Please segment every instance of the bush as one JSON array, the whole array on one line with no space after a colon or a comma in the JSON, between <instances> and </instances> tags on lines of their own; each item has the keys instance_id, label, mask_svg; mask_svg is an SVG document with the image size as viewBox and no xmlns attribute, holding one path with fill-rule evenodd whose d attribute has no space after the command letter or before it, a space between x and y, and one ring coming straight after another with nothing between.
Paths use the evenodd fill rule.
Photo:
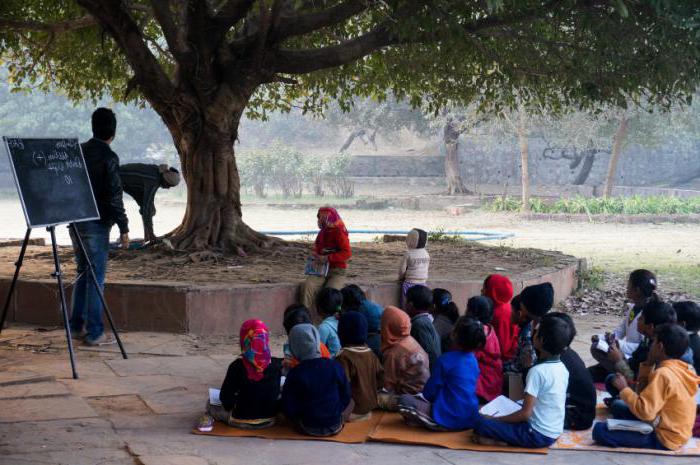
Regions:
<instances>
[{"instance_id":1,"label":"bush","mask_svg":"<svg viewBox=\"0 0 700 465\"><path fill-rule=\"evenodd\" d=\"M532 212L554 214L560 213L567 214L585 214L592 215L596 214L617 215L654 215L695 214L700 213L700 197L684 198L667 196L645 197L640 196L607 198L587 198L580 196L569 198L563 198L553 202L547 202L541 199L530 199L530 208ZM497 197L494 201L484 207L488 210L496 212L505 212L519 211L521 207L521 202L515 198L507 197Z\"/></svg>"}]
</instances>

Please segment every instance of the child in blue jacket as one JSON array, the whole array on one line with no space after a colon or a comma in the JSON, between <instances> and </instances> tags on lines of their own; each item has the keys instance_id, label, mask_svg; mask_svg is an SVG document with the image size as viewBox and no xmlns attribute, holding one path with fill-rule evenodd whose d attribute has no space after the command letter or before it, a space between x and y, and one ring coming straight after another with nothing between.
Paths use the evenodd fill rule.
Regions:
<instances>
[{"instance_id":1,"label":"child in blue jacket","mask_svg":"<svg viewBox=\"0 0 700 465\"><path fill-rule=\"evenodd\" d=\"M465 430L473 427L478 416L479 403L476 394L476 384L480 373L474 351L485 346L485 335L481 323L472 317L462 316L457 320L451 335L455 349L440 356L422 393L423 398L409 395L402 395L399 401L399 411L408 423L416 423L429 429L438 431L453 430Z\"/></svg>"}]
</instances>

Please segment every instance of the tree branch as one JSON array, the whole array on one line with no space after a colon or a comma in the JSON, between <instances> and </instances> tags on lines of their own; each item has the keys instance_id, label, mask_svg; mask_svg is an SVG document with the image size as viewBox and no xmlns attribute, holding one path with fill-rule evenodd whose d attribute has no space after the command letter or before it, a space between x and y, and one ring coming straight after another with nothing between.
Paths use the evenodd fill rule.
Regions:
<instances>
[{"instance_id":1,"label":"tree branch","mask_svg":"<svg viewBox=\"0 0 700 465\"><path fill-rule=\"evenodd\" d=\"M212 21L214 25L215 43L218 44L226 34L231 27L232 27L245 17L255 2L255 0L228 0L220 9L214 17Z\"/></svg>"},{"instance_id":2,"label":"tree branch","mask_svg":"<svg viewBox=\"0 0 700 465\"><path fill-rule=\"evenodd\" d=\"M280 24L271 34L272 41L281 42L289 37L307 34L318 30L338 24L364 11L369 7L373 0L346 0L334 6L317 12L287 16L282 16Z\"/></svg>"},{"instance_id":3,"label":"tree branch","mask_svg":"<svg viewBox=\"0 0 700 465\"><path fill-rule=\"evenodd\" d=\"M384 25L380 25L367 33L354 39L348 40L340 44L316 49L297 50L283 49L270 52L270 68L276 73L303 74L344 65L352 62L386 46L400 43L398 37L390 33Z\"/></svg>"},{"instance_id":4,"label":"tree branch","mask_svg":"<svg viewBox=\"0 0 700 465\"><path fill-rule=\"evenodd\" d=\"M187 52L187 47L173 18L170 0L151 0L154 15L156 20L159 24L171 52L174 56L178 56Z\"/></svg>"},{"instance_id":5,"label":"tree branch","mask_svg":"<svg viewBox=\"0 0 700 465\"><path fill-rule=\"evenodd\" d=\"M60 33L73 30L80 29L96 25L98 23L92 16L89 15L78 18L51 23L46 23L28 20L18 20L3 18L0 17L0 30L27 31L43 31L53 33Z\"/></svg>"},{"instance_id":6,"label":"tree branch","mask_svg":"<svg viewBox=\"0 0 700 465\"><path fill-rule=\"evenodd\" d=\"M148 47L143 35L132 17L124 6L121 0L76 0L78 4L87 10L97 21L114 39L124 54L134 73L134 78L139 88L154 108L163 118L172 120L172 111L171 104L175 90L172 83Z\"/></svg>"}]
</instances>

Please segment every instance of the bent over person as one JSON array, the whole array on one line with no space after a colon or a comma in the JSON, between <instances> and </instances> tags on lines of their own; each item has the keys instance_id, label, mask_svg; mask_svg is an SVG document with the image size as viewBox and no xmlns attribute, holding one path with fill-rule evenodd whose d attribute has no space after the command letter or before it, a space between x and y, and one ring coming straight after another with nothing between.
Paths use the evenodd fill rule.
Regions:
<instances>
[{"instance_id":1,"label":"bent over person","mask_svg":"<svg viewBox=\"0 0 700 465\"><path fill-rule=\"evenodd\" d=\"M180 174L178 170L165 164L160 165L139 163L131 163L120 166L120 175L124 191L132 197L139 206L139 212L142 218L144 230L144 241L149 242L155 240L152 218L156 215L155 196L159 188L169 189L178 185L180 181Z\"/></svg>"},{"instance_id":2,"label":"bent over person","mask_svg":"<svg viewBox=\"0 0 700 465\"><path fill-rule=\"evenodd\" d=\"M92 115L92 127L93 137L81 146L90 180L100 216L99 220L74 223L74 229L70 229L71 237L76 256L78 277L74 286L70 324L73 336L77 338L84 338L84 344L92 346L113 343L114 339L109 338L104 334L103 313L103 306L96 288L91 280L86 257L80 252L75 234L77 232L82 240L87 255L93 266L98 285L103 290L107 264L110 233L112 226L117 223L120 233L120 243L123 248L129 247L128 221L123 204L123 192L119 172L119 159L116 153L111 150L110 145L115 138L117 120L112 110L105 108L97 108Z\"/></svg>"}]
</instances>

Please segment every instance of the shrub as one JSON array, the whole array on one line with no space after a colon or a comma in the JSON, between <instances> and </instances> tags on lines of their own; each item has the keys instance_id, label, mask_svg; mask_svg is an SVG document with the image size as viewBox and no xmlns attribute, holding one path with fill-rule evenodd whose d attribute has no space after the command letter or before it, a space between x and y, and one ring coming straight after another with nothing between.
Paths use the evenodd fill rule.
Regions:
<instances>
[{"instance_id":1,"label":"shrub","mask_svg":"<svg viewBox=\"0 0 700 465\"><path fill-rule=\"evenodd\" d=\"M587 198L580 196L569 198L564 198L551 202L540 199L530 199L530 210L535 213L542 213L585 214L592 215L596 214L617 215L664 215L700 213L700 197L684 198L668 196L644 197L639 196L607 198ZM504 211L509 212L521 210L521 204L519 200L511 197L498 197L484 208L490 211L499 212Z\"/></svg>"}]
</instances>

